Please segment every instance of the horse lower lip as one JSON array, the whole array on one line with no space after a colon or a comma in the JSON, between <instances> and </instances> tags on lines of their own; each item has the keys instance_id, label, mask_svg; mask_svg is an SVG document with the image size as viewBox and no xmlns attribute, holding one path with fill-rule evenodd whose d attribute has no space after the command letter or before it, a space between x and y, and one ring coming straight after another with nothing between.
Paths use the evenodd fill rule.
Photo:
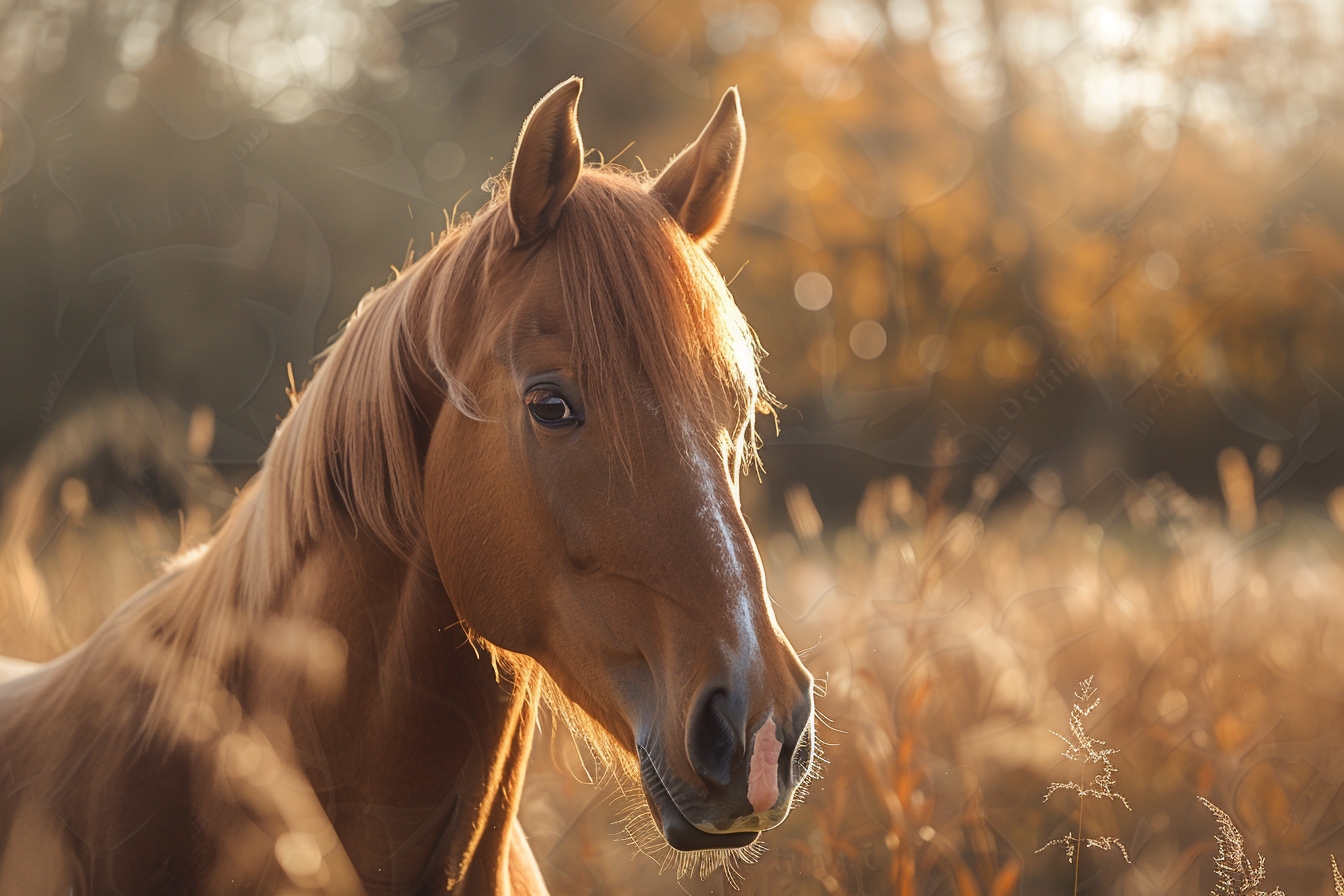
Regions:
<instances>
[{"instance_id":1,"label":"horse lower lip","mask_svg":"<svg viewBox=\"0 0 1344 896\"><path fill-rule=\"evenodd\" d=\"M643 773L646 800L664 837L673 848L684 852L718 849L733 849L748 846L759 837L759 832L753 831L724 834L714 834L703 831L691 824L672 799L661 779L652 768L651 760L644 754L642 764L646 764Z\"/></svg>"},{"instance_id":2,"label":"horse lower lip","mask_svg":"<svg viewBox=\"0 0 1344 896\"><path fill-rule=\"evenodd\" d=\"M661 814L661 828L665 838L671 846L680 851L690 851L739 848L751 845L759 836L759 832L742 832L731 834L711 834L694 827L676 807L668 800Z\"/></svg>"}]
</instances>

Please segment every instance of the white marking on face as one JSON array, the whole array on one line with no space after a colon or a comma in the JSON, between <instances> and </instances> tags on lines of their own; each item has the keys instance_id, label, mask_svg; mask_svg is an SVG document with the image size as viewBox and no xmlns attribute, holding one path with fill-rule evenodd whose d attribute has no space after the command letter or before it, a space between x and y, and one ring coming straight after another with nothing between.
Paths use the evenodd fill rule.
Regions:
<instances>
[{"instance_id":1,"label":"white marking on face","mask_svg":"<svg viewBox=\"0 0 1344 896\"><path fill-rule=\"evenodd\" d=\"M714 463L701 448L697 448L690 454L700 492L697 516L706 527L718 551L716 556L722 560L716 567L715 572L736 586L736 591L729 597L736 603L734 607L737 625L745 649L754 651L758 645L752 619L749 590L745 586L747 581L746 566L723 509L723 505L715 493L715 481L724 475L723 467Z\"/></svg>"},{"instance_id":2,"label":"white marking on face","mask_svg":"<svg viewBox=\"0 0 1344 896\"><path fill-rule=\"evenodd\" d=\"M783 745L776 736L776 727L772 711L758 730L754 739L749 768L748 785L748 798L755 813L763 812L774 806L779 797L778 760Z\"/></svg>"}]
</instances>

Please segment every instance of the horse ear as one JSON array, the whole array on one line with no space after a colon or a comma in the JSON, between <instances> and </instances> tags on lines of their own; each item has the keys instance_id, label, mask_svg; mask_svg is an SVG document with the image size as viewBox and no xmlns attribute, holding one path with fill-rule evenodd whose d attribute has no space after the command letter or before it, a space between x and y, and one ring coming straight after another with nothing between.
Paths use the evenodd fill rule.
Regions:
<instances>
[{"instance_id":1,"label":"horse ear","mask_svg":"<svg viewBox=\"0 0 1344 896\"><path fill-rule=\"evenodd\" d=\"M649 188L659 198L691 237L708 248L728 220L734 203L744 156L745 127L736 86L727 90L716 111L695 142L674 157Z\"/></svg>"},{"instance_id":2,"label":"horse ear","mask_svg":"<svg viewBox=\"0 0 1344 896\"><path fill-rule=\"evenodd\" d=\"M537 103L523 125L514 156L508 194L509 212L517 246L544 234L555 227L562 207L578 180L584 153L575 111L582 87L581 78L573 77L556 86Z\"/></svg>"}]
</instances>

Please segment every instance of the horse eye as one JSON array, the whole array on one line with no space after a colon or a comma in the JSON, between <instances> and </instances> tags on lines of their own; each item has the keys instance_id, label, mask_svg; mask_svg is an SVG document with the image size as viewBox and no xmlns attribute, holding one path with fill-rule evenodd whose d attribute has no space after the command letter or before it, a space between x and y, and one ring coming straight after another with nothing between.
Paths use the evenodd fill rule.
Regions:
<instances>
[{"instance_id":1,"label":"horse eye","mask_svg":"<svg viewBox=\"0 0 1344 896\"><path fill-rule=\"evenodd\" d=\"M525 402L533 418L539 423L552 426L565 423L577 423L578 419L565 399L555 391L545 388L530 390L525 397Z\"/></svg>"}]
</instances>

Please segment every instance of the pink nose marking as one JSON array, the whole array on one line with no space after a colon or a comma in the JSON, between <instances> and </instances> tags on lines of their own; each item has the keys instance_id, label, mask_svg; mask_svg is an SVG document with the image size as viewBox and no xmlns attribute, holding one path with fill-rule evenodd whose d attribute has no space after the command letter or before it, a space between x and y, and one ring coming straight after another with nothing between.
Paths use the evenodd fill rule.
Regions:
<instances>
[{"instance_id":1,"label":"pink nose marking","mask_svg":"<svg viewBox=\"0 0 1344 896\"><path fill-rule=\"evenodd\" d=\"M778 773L778 760L782 745L776 736L776 725L772 713L762 725L755 736L749 770L748 785L748 798L755 812L762 812L774 806L779 796Z\"/></svg>"}]
</instances>

